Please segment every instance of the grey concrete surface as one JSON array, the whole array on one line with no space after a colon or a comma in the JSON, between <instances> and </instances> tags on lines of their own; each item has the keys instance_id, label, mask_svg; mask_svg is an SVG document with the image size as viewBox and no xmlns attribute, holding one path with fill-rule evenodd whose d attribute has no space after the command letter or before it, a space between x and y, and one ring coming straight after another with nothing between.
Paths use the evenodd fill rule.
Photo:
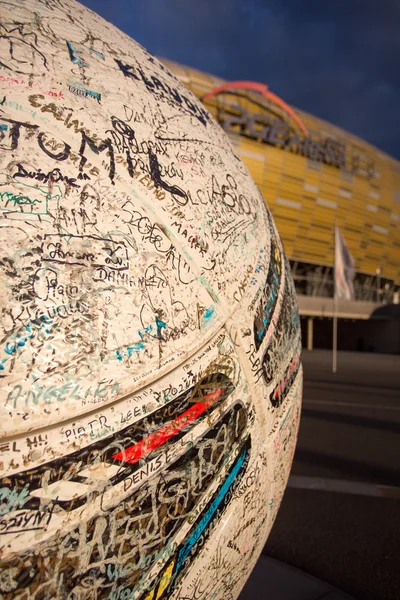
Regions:
<instances>
[{"instance_id":1,"label":"grey concrete surface","mask_svg":"<svg viewBox=\"0 0 400 600\"><path fill-rule=\"evenodd\" d=\"M264 555L261 556L257 564L238 599L241 600L352 600L351 597L335 589L331 586L303 572Z\"/></svg>"},{"instance_id":2,"label":"grey concrete surface","mask_svg":"<svg viewBox=\"0 0 400 600\"><path fill-rule=\"evenodd\" d=\"M400 356L339 352L337 374L331 373L331 352L315 350L303 353L305 379L303 409L298 444L292 471L296 486L287 490L276 521L263 553L302 570L346 592L359 600L400 600L400 594L400 393ZM392 494L374 495L367 491L391 489ZM325 489L321 489L320 481L326 482ZM319 482L314 490L309 484Z\"/></svg>"},{"instance_id":3,"label":"grey concrete surface","mask_svg":"<svg viewBox=\"0 0 400 600\"><path fill-rule=\"evenodd\" d=\"M333 317L335 312L334 299L329 297L312 296L297 294L300 316ZM337 314L339 318L368 319L375 315L376 311L383 306L379 303L362 301L354 301L342 300L337 302Z\"/></svg>"}]
</instances>

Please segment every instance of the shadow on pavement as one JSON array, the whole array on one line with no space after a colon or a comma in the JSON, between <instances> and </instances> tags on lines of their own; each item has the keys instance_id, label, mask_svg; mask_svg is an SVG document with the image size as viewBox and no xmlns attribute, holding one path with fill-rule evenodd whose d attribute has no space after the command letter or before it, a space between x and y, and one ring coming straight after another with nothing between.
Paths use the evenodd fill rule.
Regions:
<instances>
[{"instance_id":1,"label":"shadow on pavement","mask_svg":"<svg viewBox=\"0 0 400 600\"><path fill-rule=\"evenodd\" d=\"M372 419L367 417L350 415L315 409L305 408L303 406L302 413L302 418L306 417L328 421L337 423L348 424L369 429L374 429L396 433L400 433L400 423L377 419Z\"/></svg>"},{"instance_id":2,"label":"shadow on pavement","mask_svg":"<svg viewBox=\"0 0 400 600\"><path fill-rule=\"evenodd\" d=\"M361 462L356 460L328 454L318 451L303 449L298 446L296 451L294 460L298 467L300 463L333 469L340 473L340 477L343 479L357 478L358 481L365 481L371 483L392 486L396 486L400 485L400 477L398 471L382 467L375 466Z\"/></svg>"}]
</instances>

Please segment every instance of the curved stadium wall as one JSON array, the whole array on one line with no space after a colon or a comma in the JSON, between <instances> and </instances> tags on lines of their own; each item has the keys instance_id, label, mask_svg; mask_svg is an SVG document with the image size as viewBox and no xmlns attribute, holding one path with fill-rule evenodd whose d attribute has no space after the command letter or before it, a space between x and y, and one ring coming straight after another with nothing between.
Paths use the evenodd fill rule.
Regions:
<instances>
[{"instance_id":1,"label":"curved stadium wall","mask_svg":"<svg viewBox=\"0 0 400 600\"><path fill-rule=\"evenodd\" d=\"M366 142L347 132L305 112L295 109L295 113L307 130L306 136L280 104L261 97L259 93L233 86L229 89L215 93L226 81L178 64L162 59L168 67L206 106L227 132L233 145L253 176L274 216L293 269L304 274L315 273L316 267L322 275L323 266L332 289L332 269L334 261L334 223L338 225L355 260L356 274L356 294L358 282L359 299L375 299L360 296L360 290L376 285L376 278L391 295L400 281L400 162ZM324 295L332 295L326 285ZM201 162L200 157L191 157L195 161ZM311 293L304 288L301 293Z\"/></svg>"}]
</instances>

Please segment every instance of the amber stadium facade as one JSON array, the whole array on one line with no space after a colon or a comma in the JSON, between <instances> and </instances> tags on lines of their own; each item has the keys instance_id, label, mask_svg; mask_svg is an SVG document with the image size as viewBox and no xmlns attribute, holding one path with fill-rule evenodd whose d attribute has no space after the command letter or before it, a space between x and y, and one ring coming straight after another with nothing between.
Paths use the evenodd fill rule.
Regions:
<instances>
[{"instance_id":1,"label":"amber stadium facade","mask_svg":"<svg viewBox=\"0 0 400 600\"><path fill-rule=\"evenodd\" d=\"M333 306L334 228L337 223L355 261L355 302L341 303L339 308L340 316L352 322L364 320L363 332L367 321L379 311L378 307L398 303L398 287L400 283L400 162L365 141L321 119L289 106L264 85L246 81L228 82L208 74L162 59L166 65L204 104L224 129L236 150L250 171L273 215L290 261L303 317L323 318L332 316ZM352 338L360 340L360 328L354 325ZM310 339L313 325L308 318L308 324L303 323ZM400 325L398 345L400 350Z\"/></svg>"}]
</instances>

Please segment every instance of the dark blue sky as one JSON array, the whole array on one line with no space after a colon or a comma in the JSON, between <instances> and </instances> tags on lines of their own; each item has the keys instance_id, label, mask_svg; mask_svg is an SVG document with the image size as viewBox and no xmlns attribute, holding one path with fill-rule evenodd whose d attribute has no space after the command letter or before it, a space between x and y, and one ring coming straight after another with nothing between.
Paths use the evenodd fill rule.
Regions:
<instances>
[{"instance_id":1,"label":"dark blue sky","mask_svg":"<svg viewBox=\"0 0 400 600\"><path fill-rule=\"evenodd\" d=\"M247 79L267 83L271 89L290 104L323 118L354 133L400 159L400 0L104 0L84 0L84 4L137 40L152 53L222 77L228 80Z\"/></svg>"}]
</instances>

